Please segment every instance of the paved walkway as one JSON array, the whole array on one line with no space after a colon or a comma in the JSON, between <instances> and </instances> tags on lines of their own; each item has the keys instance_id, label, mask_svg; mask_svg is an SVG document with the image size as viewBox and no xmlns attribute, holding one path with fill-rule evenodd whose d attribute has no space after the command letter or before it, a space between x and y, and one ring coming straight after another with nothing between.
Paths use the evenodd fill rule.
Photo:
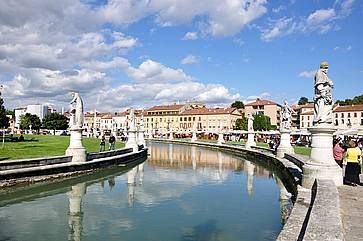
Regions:
<instances>
[{"instance_id":1,"label":"paved walkway","mask_svg":"<svg viewBox=\"0 0 363 241\"><path fill-rule=\"evenodd\" d=\"M342 218L344 231L344 235L345 241L363 241L363 186L359 186L355 187L349 186L344 185L344 186L338 188L339 192Z\"/></svg>"}]
</instances>

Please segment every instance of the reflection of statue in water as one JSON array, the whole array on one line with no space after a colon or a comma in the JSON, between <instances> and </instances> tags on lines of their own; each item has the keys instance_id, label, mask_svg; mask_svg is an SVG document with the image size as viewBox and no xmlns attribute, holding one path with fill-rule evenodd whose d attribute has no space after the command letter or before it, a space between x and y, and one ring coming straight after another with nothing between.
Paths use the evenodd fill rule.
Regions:
<instances>
[{"instance_id":1,"label":"reflection of statue in water","mask_svg":"<svg viewBox=\"0 0 363 241\"><path fill-rule=\"evenodd\" d=\"M67 193L67 195L69 199L69 208L68 225L69 227L68 240L75 241L80 241L82 237L83 222L82 201L83 198L86 192L86 185L85 183L81 183L76 185L72 186L72 190Z\"/></svg>"},{"instance_id":2,"label":"reflection of statue in water","mask_svg":"<svg viewBox=\"0 0 363 241\"><path fill-rule=\"evenodd\" d=\"M316 73L314 78L315 82L314 86L315 90L314 105L314 116L313 125L328 124L332 124L332 93L333 83L327 75L328 69L328 63L325 61L320 64L320 68Z\"/></svg>"},{"instance_id":3,"label":"reflection of statue in water","mask_svg":"<svg viewBox=\"0 0 363 241\"><path fill-rule=\"evenodd\" d=\"M83 112L83 102L78 92L73 92L73 98L71 102L70 101L71 106L71 110L70 111L71 115L70 124L71 129L74 128L82 128L83 126L84 119Z\"/></svg>"},{"instance_id":4,"label":"reflection of statue in water","mask_svg":"<svg viewBox=\"0 0 363 241\"><path fill-rule=\"evenodd\" d=\"M245 166L247 174L247 191L249 196L251 196L253 193L253 181L255 166L252 162L248 161L246 161L245 164Z\"/></svg>"},{"instance_id":5,"label":"reflection of statue in water","mask_svg":"<svg viewBox=\"0 0 363 241\"><path fill-rule=\"evenodd\" d=\"M289 107L287 102L285 99L284 104L284 106L282 110L282 116L281 125L281 129L288 130L292 129L291 128L291 127L292 109Z\"/></svg>"},{"instance_id":6,"label":"reflection of statue in water","mask_svg":"<svg viewBox=\"0 0 363 241\"><path fill-rule=\"evenodd\" d=\"M252 131L253 132L254 131L253 127L253 123L254 119L253 115L250 113L250 115L249 113L247 117L248 121L248 131Z\"/></svg>"}]
</instances>

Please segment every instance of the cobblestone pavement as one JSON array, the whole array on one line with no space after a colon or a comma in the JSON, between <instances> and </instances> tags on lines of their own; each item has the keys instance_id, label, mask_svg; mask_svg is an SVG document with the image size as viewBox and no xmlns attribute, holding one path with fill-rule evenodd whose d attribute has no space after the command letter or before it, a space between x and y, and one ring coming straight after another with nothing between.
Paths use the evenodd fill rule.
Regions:
<instances>
[{"instance_id":1,"label":"cobblestone pavement","mask_svg":"<svg viewBox=\"0 0 363 241\"><path fill-rule=\"evenodd\" d=\"M363 186L359 186L355 187L349 186L344 185L344 186L338 188L339 192L342 218L344 231L344 235L345 241L363 241Z\"/></svg>"}]
</instances>

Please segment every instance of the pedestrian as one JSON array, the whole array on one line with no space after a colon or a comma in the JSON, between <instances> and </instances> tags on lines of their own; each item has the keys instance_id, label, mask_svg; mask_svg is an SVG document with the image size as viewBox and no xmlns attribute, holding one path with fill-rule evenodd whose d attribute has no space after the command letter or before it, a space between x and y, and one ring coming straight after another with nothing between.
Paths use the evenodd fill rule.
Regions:
<instances>
[{"instance_id":1,"label":"pedestrian","mask_svg":"<svg viewBox=\"0 0 363 241\"><path fill-rule=\"evenodd\" d=\"M114 137L112 133L111 132L109 139L109 150L115 150L115 144L116 140L115 135Z\"/></svg>"},{"instance_id":2,"label":"pedestrian","mask_svg":"<svg viewBox=\"0 0 363 241\"><path fill-rule=\"evenodd\" d=\"M359 176L361 172L361 168L358 161L362 153L359 148L356 147L356 143L352 140L350 140L349 143L349 147L346 152L344 160L345 165L346 163L344 182L346 184L354 186L361 185Z\"/></svg>"},{"instance_id":3,"label":"pedestrian","mask_svg":"<svg viewBox=\"0 0 363 241\"><path fill-rule=\"evenodd\" d=\"M100 141L100 152L105 151L105 140L106 142L105 137L103 134Z\"/></svg>"},{"instance_id":4,"label":"pedestrian","mask_svg":"<svg viewBox=\"0 0 363 241\"><path fill-rule=\"evenodd\" d=\"M343 166L343 161L344 151L345 151L341 146L341 140L338 138L333 141L333 153L334 159L338 165L342 168Z\"/></svg>"}]
</instances>

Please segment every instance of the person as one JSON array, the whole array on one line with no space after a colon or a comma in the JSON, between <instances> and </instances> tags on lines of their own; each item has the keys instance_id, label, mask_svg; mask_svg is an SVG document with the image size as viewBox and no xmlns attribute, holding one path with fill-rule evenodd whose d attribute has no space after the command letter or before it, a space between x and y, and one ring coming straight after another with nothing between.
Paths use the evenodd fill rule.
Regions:
<instances>
[{"instance_id":1,"label":"person","mask_svg":"<svg viewBox=\"0 0 363 241\"><path fill-rule=\"evenodd\" d=\"M338 165L342 168L343 166L343 158L345 150L341 147L341 140L339 139L335 139L333 142L333 155L334 159Z\"/></svg>"},{"instance_id":2,"label":"person","mask_svg":"<svg viewBox=\"0 0 363 241\"><path fill-rule=\"evenodd\" d=\"M344 182L345 183L349 185L358 186L356 185L361 185L359 177L361 170L358 160L362 154L362 153L359 148L356 148L356 144L353 140L349 140L349 147L346 152L344 161L346 164Z\"/></svg>"},{"instance_id":3,"label":"person","mask_svg":"<svg viewBox=\"0 0 363 241\"><path fill-rule=\"evenodd\" d=\"M115 150L115 144L116 140L115 136L113 136L112 132L109 138L109 150Z\"/></svg>"},{"instance_id":4,"label":"person","mask_svg":"<svg viewBox=\"0 0 363 241\"><path fill-rule=\"evenodd\" d=\"M105 151L105 137L106 136L102 135L100 143L100 152Z\"/></svg>"}]
</instances>

